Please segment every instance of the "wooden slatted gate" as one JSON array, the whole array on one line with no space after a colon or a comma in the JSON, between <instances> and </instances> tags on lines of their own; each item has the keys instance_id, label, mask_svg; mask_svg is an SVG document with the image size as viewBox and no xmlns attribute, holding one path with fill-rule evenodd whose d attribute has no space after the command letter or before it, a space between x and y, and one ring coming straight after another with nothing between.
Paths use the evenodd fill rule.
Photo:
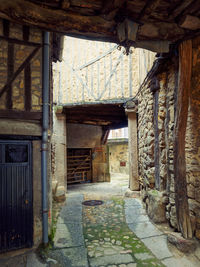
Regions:
<instances>
[{"instance_id":1,"label":"wooden slatted gate","mask_svg":"<svg viewBox=\"0 0 200 267\"><path fill-rule=\"evenodd\" d=\"M30 247L33 245L33 207L32 184L32 175L31 142L27 141L0 141L0 219L0 252L3 252L15 249Z\"/></svg>"},{"instance_id":2,"label":"wooden slatted gate","mask_svg":"<svg viewBox=\"0 0 200 267\"><path fill-rule=\"evenodd\" d=\"M92 170L91 149L87 149L83 148L85 149L68 149L67 152L67 183L69 184L83 182L91 182L92 178Z\"/></svg>"}]
</instances>

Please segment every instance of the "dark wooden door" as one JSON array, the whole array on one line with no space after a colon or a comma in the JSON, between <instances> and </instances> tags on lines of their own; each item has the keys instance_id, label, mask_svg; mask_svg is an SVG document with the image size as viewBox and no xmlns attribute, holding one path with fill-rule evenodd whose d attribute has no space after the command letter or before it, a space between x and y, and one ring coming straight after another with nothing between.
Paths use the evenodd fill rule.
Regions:
<instances>
[{"instance_id":1,"label":"dark wooden door","mask_svg":"<svg viewBox=\"0 0 200 267\"><path fill-rule=\"evenodd\" d=\"M31 142L25 141L0 141L0 252L27 247L31 247L33 243L33 212L32 189L32 161L31 157L32 153Z\"/></svg>"}]
</instances>

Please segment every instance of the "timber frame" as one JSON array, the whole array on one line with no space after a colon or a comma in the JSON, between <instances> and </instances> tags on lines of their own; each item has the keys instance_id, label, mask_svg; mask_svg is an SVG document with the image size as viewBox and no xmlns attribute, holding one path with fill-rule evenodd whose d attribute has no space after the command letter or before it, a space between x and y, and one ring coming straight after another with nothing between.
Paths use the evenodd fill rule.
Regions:
<instances>
[{"instance_id":1,"label":"timber frame","mask_svg":"<svg viewBox=\"0 0 200 267\"><path fill-rule=\"evenodd\" d=\"M7 20L3 20L3 35L0 35L0 40L7 42L7 80L3 87L0 90L0 99L6 93L6 101L5 110L1 110L0 114L0 118L20 119L29 120L41 120L42 116L42 112L35 112L31 110L32 106L31 99L32 95L31 94L31 62L37 54L41 48L42 44L34 42L29 41L29 37L30 35L29 30L30 30L28 26L23 26L22 29L23 40L15 38L10 38L10 22ZM24 86L24 110L19 110L13 109L12 95L13 93L12 85L16 79L24 71L24 80L23 78ZM30 50L29 54L23 61L14 71L15 62L15 58L14 53L15 45L18 45L32 48L32 51Z\"/></svg>"}]
</instances>

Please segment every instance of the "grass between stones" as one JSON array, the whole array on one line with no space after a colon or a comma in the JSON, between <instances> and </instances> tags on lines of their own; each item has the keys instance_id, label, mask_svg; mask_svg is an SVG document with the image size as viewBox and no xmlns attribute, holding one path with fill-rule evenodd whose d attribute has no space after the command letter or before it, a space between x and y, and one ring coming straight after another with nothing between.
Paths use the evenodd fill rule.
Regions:
<instances>
[{"instance_id":1,"label":"grass between stones","mask_svg":"<svg viewBox=\"0 0 200 267\"><path fill-rule=\"evenodd\" d=\"M133 258L135 263L137 263L137 267L141 267L145 266L152 267L162 267L164 266L151 252L143 243L128 227L125 221L124 205L124 201L122 197L113 197L110 199L105 199L103 205L90 207L86 206L83 207L83 230L85 241L87 247L89 259L94 258L101 257L107 255L111 255L130 254Z\"/></svg>"}]
</instances>

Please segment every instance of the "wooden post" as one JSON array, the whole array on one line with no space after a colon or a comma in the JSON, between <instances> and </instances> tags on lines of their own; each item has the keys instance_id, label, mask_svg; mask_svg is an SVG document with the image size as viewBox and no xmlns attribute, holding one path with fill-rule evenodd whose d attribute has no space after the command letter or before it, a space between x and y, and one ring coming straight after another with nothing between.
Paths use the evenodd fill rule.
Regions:
<instances>
[{"instance_id":1,"label":"wooden post","mask_svg":"<svg viewBox=\"0 0 200 267\"><path fill-rule=\"evenodd\" d=\"M186 167L185 154L185 141L187 121L188 114L189 98L190 86L191 80L192 58L192 40L187 40L182 43L179 48L179 72L178 85L177 106L175 123L174 136L174 164L175 186L175 198L176 208L178 227L182 234L184 238L192 238L193 235L189 213L188 199L187 194Z\"/></svg>"},{"instance_id":2,"label":"wooden post","mask_svg":"<svg viewBox=\"0 0 200 267\"><path fill-rule=\"evenodd\" d=\"M137 107L133 108L135 109L126 109L126 112L128 116L128 121L129 141L129 184L130 190L135 191L139 191L139 186L138 167L138 156L137 136L137 120L136 111Z\"/></svg>"}]
</instances>

